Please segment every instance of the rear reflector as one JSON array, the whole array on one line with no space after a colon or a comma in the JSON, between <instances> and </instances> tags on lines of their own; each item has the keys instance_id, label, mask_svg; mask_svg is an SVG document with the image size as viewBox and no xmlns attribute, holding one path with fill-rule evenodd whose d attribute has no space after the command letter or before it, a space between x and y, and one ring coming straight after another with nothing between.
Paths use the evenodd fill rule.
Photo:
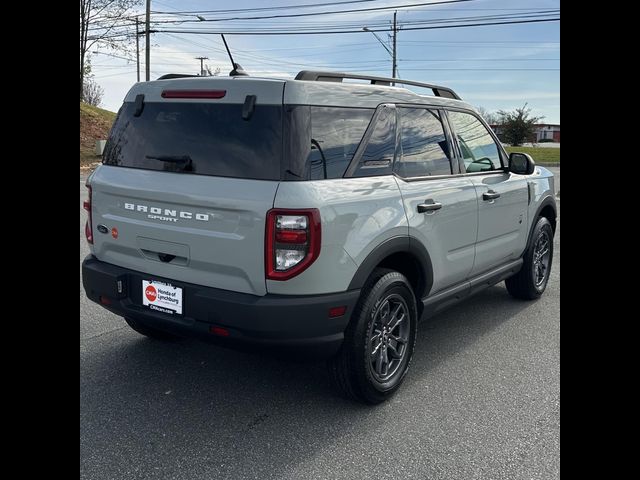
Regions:
<instances>
[{"instance_id":1,"label":"rear reflector","mask_svg":"<svg viewBox=\"0 0 640 480\"><path fill-rule=\"evenodd\" d=\"M332 318L343 316L345 314L347 307L345 306L341 306L337 307L334 307L330 308L329 313L329 317Z\"/></svg>"},{"instance_id":2,"label":"rear reflector","mask_svg":"<svg viewBox=\"0 0 640 480\"><path fill-rule=\"evenodd\" d=\"M92 222L92 189L90 185L85 185L88 190L88 200L83 201L83 207L88 213L87 220L85 226L85 235L88 243L93 245Z\"/></svg>"},{"instance_id":3,"label":"rear reflector","mask_svg":"<svg viewBox=\"0 0 640 480\"><path fill-rule=\"evenodd\" d=\"M99 297L100 303L101 303L105 305L109 305L111 304L111 300L108 297L102 296Z\"/></svg>"},{"instance_id":4,"label":"rear reflector","mask_svg":"<svg viewBox=\"0 0 640 480\"><path fill-rule=\"evenodd\" d=\"M226 328L215 326L211 326L210 329L210 333L214 334L215 335L227 337L230 333L229 332Z\"/></svg>"},{"instance_id":5,"label":"rear reflector","mask_svg":"<svg viewBox=\"0 0 640 480\"><path fill-rule=\"evenodd\" d=\"M161 94L162 98L183 98L206 99L216 99L223 98L226 94L226 90L163 90Z\"/></svg>"}]
</instances>

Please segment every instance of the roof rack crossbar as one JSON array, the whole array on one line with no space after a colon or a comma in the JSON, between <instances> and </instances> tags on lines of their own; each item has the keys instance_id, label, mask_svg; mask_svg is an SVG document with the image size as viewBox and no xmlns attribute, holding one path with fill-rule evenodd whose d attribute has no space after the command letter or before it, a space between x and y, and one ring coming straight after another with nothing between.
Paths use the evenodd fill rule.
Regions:
<instances>
[{"instance_id":1,"label":"roof rack crossbar","mask_svg":"<svg viewBox=\"0 0 640 480\"><path fill-rule=\"evenodd\" d=\"M406 85L410 85L430 89L435 96L456 99L460 100L460 98L452 89L442 86L413 81L394 78L373 76L367 75L336 72L316 71L304 70L299 72L295 78L296 80L311 81L318 81L341 82L345 79L369 80L372 85L381 85L390 86L392 83Z\"/></svg>"}]
</instances>

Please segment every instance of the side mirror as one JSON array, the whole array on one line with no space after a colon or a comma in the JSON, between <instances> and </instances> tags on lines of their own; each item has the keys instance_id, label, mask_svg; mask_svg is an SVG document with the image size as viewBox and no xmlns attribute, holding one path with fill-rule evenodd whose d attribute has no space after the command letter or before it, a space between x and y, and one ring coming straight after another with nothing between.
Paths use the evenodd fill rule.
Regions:
<instances>
[{"instance_id":1,"label":"side mirror","mask_svg":"<svg viewBox=\"0 0 640 480\"><path fill-rule=\"evenodd\" d=\"M535 163L530 154L513 152L509 156L509 172L522 175L529 175L533 173L535 168Z\"/></svg>"}]
</instances>

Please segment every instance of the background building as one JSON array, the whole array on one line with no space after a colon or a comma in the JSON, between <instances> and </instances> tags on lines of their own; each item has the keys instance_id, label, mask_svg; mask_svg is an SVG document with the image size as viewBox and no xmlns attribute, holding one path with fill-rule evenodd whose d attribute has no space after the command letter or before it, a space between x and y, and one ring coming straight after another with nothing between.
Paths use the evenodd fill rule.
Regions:
<instances>
[{"instance_id":1,"label":"background building","mask_svg":"<svg viewBox=\"0 0 640 480\"><path fill-rule=\"evenodd\" d=\"M528 140L533 143L547 142L560 143L560 124L536 124L535 136ZM501 141L503 141L502 134L502 125L490 124L490 126Z\"/></svg>"}]
</instances>

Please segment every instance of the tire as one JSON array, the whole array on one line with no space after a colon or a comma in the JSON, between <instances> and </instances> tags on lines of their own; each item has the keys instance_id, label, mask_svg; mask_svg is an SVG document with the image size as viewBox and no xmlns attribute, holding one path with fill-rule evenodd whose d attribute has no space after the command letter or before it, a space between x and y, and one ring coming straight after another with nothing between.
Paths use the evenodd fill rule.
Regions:
<instances>
[{"instance_id":1,"label":"tire","mask_svg":"<svg viewBox=\"0 0 640 480\"><path fill-rule=\"evenodd\" d=\"M160 330L149 327L131 317L124 317L125 320L130 327L135 331L140 334L148 337L154 339L166 341L171 341L179 339L181 337Z\"/></svg>"},{"instance_id":2,"label":"tire","mask_svg":"<svg viewBox=\"0 0 640 480\"><path fill-rule=\"evenodd\" d=\"M530 244L523 256L523 265L520 271L515 275L505 280L506 288L511 295L516 298L526 300L533 300L539 298L545 290L548 283L551 270L553 255L553 231L550 223L546 217L539 217L533 231ZM542 256L539 254L545 252Z\"/></svg>"},{"instance_id":3,"label":"tire","mask_svg":"<svg viewBox=\"0 0 640 480\"><path fill-rule=\"evenodd\" d=\"M343 345L337 355L328 361L328 366L331 382L348 397L369 404L378 404L392 396L399 388L407 373L414 349L418 320L415 296L411 286L406 277L398 272L386 269L376 269L362 290L361 295L345 333ZM371 354L377 345L376 354ZM385 357L387 361L385 374Z\"/></svg>"}]
</instances>

